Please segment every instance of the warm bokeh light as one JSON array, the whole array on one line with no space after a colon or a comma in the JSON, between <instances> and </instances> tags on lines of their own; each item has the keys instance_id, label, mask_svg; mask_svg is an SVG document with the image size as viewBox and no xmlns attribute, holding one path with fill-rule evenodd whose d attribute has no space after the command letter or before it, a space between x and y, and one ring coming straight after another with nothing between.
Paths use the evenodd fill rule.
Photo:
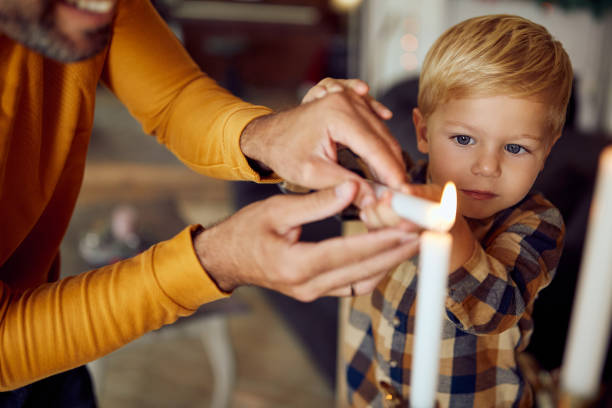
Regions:
<instances>
[{"instance_id":1,"label":"warm bokeh light","mask_svg":"<svg viewBox=\"0 0 612 408\"><path fill-rule=\"evenodd\" d=\"M418 59L417 55L411 52L410 52L402 55L401 54L400 61L401 65L405 70L410 71L417 69L418 65Z\"/></svg>"},{"instance_id":2,"label":"warm bokeh light","mask_svg":"<svg viewBox=\"0 0 612 408\"><path fill-rule=\"evenodd\" d=\"M411 33L408 33L404 35L400 38L401 44L403 50L409 52L413 52L417 50L418 48L418 39L415 35Z\"/></svg>"},{"instance_id":3,"label":"warm bokeh light","mask_svg":"<svg viewBox=\"0 0 612 408\"><path fill-rule=\"evenodd\" d=\"M337 10L343 12L347 12L351 11L359 6L362 2L362 0L331 0L330 2L332 7Z\"/></svg>"},{"instance_id":4,"label":"warm bokeh light","mask_svg":"<svg viewBox=\"0 0 612 408\"><path fill-rule=\"evenodd\" d=\"M418 33L420 32L421 25L419 16L410 16L405 18L403 25L405 32Z\"/></svg>"}]
</instances>

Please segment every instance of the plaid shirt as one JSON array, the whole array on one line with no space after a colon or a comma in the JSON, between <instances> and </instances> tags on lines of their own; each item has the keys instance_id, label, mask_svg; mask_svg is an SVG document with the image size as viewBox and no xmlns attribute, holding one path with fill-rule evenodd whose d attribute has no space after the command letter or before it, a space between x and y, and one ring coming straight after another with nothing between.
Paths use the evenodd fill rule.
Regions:
<instances>
[{"instance_id":1,"label":"plaid shirt","mask_svg":"<svg viewBox=\"0 0 612 408\"><path fill-rule=\"evenodd\" d=\"M551 282L561 254L565 229L560 212L539 194L530 194L518 204L484 220L469 220L470 227L479 243L466 263L449 275L448 292L441 344L439 378L437 398L440 407L524 407L533 405L532 391L521 374L516 357L527 345L533 330L532 311L537 293ZM344 337L344 360L347 364L348 401L354 406L407 406L410 389L417 275L416 258L402 264L382 281L371 295L353 298L349 321ZM413 182L425 182L426 164L414 168Z\"/></svg>"}]
</instances>

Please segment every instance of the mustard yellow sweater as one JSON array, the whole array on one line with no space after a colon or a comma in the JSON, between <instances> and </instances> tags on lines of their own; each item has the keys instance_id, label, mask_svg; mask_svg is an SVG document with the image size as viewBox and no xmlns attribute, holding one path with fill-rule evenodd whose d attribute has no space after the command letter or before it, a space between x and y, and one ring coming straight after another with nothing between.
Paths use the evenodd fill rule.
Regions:
<instances>
[{"instance_id":1,"label":"mustard yellow sweater","mask_svg":"<svg viewBox=\"0 0 612 408\"><path fill-rule=\"evenodd\" d=\"M72 64L62 64L46 59L0 34L0 391L10 390L44 377L91 361L154 329L193 312L202 304L223 296L200 265L192 247L189 227L171 240L158 244L135 258L59 281L59 246L68 224L80 188L93 118L96 86L101 79L131 111L147 132L153 134L192 169L219 178L258 180L258 176L249 166L239 147L239 135L248 122L270 111L266 108L250 105L230 95L200 71L146 0L120 0L112 42L103 53L88 61Z\"/></svg>"}]
</instances>

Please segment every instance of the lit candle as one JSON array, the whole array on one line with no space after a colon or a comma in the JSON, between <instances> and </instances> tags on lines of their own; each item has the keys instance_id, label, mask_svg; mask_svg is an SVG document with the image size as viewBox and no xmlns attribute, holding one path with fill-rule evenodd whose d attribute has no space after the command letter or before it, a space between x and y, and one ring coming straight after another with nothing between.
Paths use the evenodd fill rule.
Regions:
<instances>
[{"instance_id":1,"label":"lit candle","mask_svg":"<svg viewBox=\"0 0 612 408\"><path fill-rule=\"evenodd\" d=\"M590 399L596 396L599 390L602 371L609 339L612 316L612 147L608 147L601 155L599 169L592 203L590 211L588 229L571 319L561 375L561 386L563 391L580 398Z\"/></svg>"},{"instance_id":2,"label":"lit candle","mask_svg":"<svg viewBox=\"0 0 612 408\"><path fill-rule=\"evenodd\" d=\"M440 203L415 196L392 191L391 207L397 215L410 221L428 230L443 231L448 231L454 223L457 204L457 196L455 184L449 181L444 188ZM379 197L387 188L380 185L375 185L376 193Z\"/></svg>"},{"instance_id":3,"label":"lit candle","mask_svg":"<svg viewBox=\"0 0 612 408\"><path fill-rule=\"evenodd\" d=\"M442 326L444 315L446 292L452 246L452 236L448 232L455 222L457 205L457 193L455 185L451 181L445 185L440 203L392 191L391 207L398 215L427 229L421 236L417 290L414 344L413 344L411 380L410 406L414 408L433 408L436 404L436 395L439 373L439 360ZM385 190L377 186L377 196Z\"/></svg>"},{"instance_id":4,"label":"lit candle","mask_svg":"<svg viewBox=\"0 0 612 408\"><path fill-rule=\"evenodd\" d=\"M452 240L450 233L444 232L425 231L421 235L416 305L415 332L412 359L410 407L415 408L433 408L436 404L436 395L439 373L439 358L444 311Z\"/></svg>"},{"instance_id":5,"label":"lit candle","mask_svg":"<svg viewBox=\"0 0 612 408\"><path fill-rule=\"evenodd\" d=\"M455 184L449 181L444 188L440 203L392 191L391 207L398 215L427 229L421 236L417 290L415 325L412 359L410 406L414 408L432 408L436 406L436 396L439 374L439 361L442 327L444 316L447 283L450 266L450 256L452 248L452 235L448 232L454 224L457 210L457 193ZM379 197L389 189L374 182L375 193Z\"/></svg>"}]
</instances>

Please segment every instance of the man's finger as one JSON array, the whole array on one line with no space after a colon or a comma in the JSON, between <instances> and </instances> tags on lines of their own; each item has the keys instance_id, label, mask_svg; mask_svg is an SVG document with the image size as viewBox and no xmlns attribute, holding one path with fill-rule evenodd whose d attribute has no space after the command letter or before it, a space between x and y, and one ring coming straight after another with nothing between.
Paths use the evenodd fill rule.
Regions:
<instances>
[{"instance_id":1,"label":"man's finger","mask_svg":"<svg viewBox=\"0 0 612 408\"><path fill-rule=\"evenodd\" d=\"M325 87L319 84L317 84L309 90L303 98L301 103L307 103L315 100L321 98L327 94L327 91Z\"/></svg>"},{"instance_id":2,"label":"man's finger","mask_svg":"<svg viewBox=\"0 0 612 408\"><path fill-rule=\"evenodd\" d=\"M394 140L389 142L381 138L372 138L371 135L365 135L363 129L355 129L350 131L353 137L337 141L347 146L356 154L362 158L374 172L381 182L393 188L400 186L405 183L405 166L399 148L394 146L398 142Z\"/></svg>"},{"instance_id":3,"label":"man's finger","mask_svg":"<svg viewBox=\"0 0 612 408\"><path fill-rule=\"evenodd\" d=\"M370 184L356 173L341 166L335 161L325 158L315 158L309 166L310 171L305 171L300 174L301 179L294 181L299 185L309 188L323 189L335 186L350 179L359 185L358 195L355 200L357 205L361 207L361 203L368 197L369 203L374 202L375 197L373 189ZM316 181L316 185L311 184L314 179Z\"/></svg>"},{"instance_id":4,"label":"man's finger","mask_svg":"<svg viewBox=\"0 0 612 408\"><path fill-rule=\"evenodd\" d=\"M392 112L369 95L361 99L349 93L349 95L353 100L353 106L359 113L361 117L365 120L368 125L373 127L379 137L383 139L386 144L391 148L393 153L399 161L402 161L402 152L401 147L397 141L390 132L385 123L380 119L387 119L392 116ZM383 118L380 116L390 116L387 118Z\"/></svg>"},{"instance_id":5,"label":"man's finger","mask_svg":"<svg viewBox=\"0 0 612 408\"><path fill-rule=\"evenodd\" d=\"M404 242L417 240L419 235L393 228L386 228L366 233L332 238L316 243L298 242L292 249L295 253L295 257L304 265L312 266L304 270L312 269L329 270L341 268L347 265L365 260L383 252L399 246Z\"/></svg>"},{"instance_id":6,"label":"man's finger","mask_svg":"<svg viewBox=\"0 0 612 408\"><path fill-rule=\"evenodd\" d=\"M335 187L304 195L295 195L274 197L276 200L283 201L273 208L274 214L274 221L281 234L297 226L327 218L340 212L350 204L356 196L358 189L356 182L352 180L348 180L341 183Z\"/></svg>"},{"instance_id":7,"label":"man's finger","mask_svg":"<svg viewBox=\"0 0 612 408\"><path fill-rule=\"evenodd\" d=\"M333 289L323 294L323 296L348 297L349 296L358 296L370 293L375 289L378 284L389 272L388 270L383 270L383 271L375 274L365 279L353 282L347 285L344 285L338 288Z\"/></svg>"},{"instance_id":8,"label":"man's finger","mask_svg":"<svg viewBox=\"0 0 612 408\"><path fill-rule=\"evenodd\" d=\"M333 129L331 134L335 142L342 143L363 159L384 183L392 187L399 186L405 182L405 170L400 146L396 139L390 134L388 129L370 108L362 101L355 101L354 106L362 120L358 122L349 120L339 123L337 128Z\"/></svg>"},{"instance_id":9,"label":"man's finger","mask_svg":"<svg viewBox=\"0 0 612 408\"><path fill-rule=\"evenodd\" d=\"M357 207L362 208L375 202L375 194L371 184L356 173L349 170L332 161L321 160L316 168L316 174L312 174L312 178L317 180L321 188L335 186L347 180L352 180L358 184L358 193L354 199L354 203Z\"/></svg>"},{"instance_id":10,"label":"man's finger","mask_svg":"<svg viewBox=\"0 0 612 408\"><path fill-rule=\"evenodd\" d=\"M414 237L410 240L406 241L402 244L377 253L372 256L364 257L355 262L345 261L344 266L332 269L318 275L308 282L308 290L314 293L327 293L340 288L352 282L366 281L381 273L385 273L408 259L412 258L418 251L419 240L417 235L413 233ZM366 289L360 286L353 289L362 291Z\"/></svg>"},{"instance_id":11,"label":"man's finger","mask_svg":"<svg viewBox=\"0 0 612 408\"><path fill-rule=\"evenodd\" d=\"M369 91L369 87L367 83L366 82L359 79L353 78L352 79L348 79L344 80L346 87L352 90L358 94L358 95L363 96L367 95Z\"/></svg>"},{"instance_id":12,"label":"man's finger","mask_svg":"<svg viewBox=\"0 0 612 408\"><path fill-rule=\"evenodd\" d=\"M391 119L393 115L392 111L383 104L375 99L369 95L368 99L370 106L376 113L381 119L386 120Z\"/></svg>"}]
</instances>

